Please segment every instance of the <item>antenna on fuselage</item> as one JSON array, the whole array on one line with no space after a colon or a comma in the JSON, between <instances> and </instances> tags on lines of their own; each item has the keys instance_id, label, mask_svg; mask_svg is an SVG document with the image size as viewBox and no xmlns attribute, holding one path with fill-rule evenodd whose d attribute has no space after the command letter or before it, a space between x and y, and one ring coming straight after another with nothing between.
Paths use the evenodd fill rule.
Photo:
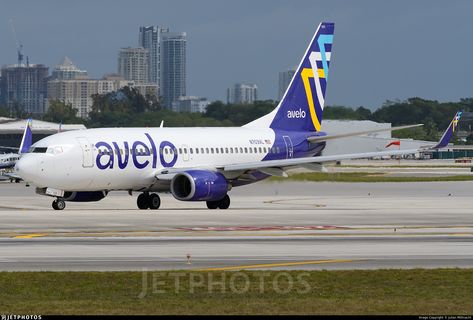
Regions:
<instances>
[{"instance_id":1,"label":"antenna on fuselage","mask_svg":"<svg viewBox=\"0 0 473 320\"><path fill-rule=\"evenodd\" d=\"M164 122L164 120L162 120L160 124L159 128L163 128Z\"/></svg>"}]
</instances>

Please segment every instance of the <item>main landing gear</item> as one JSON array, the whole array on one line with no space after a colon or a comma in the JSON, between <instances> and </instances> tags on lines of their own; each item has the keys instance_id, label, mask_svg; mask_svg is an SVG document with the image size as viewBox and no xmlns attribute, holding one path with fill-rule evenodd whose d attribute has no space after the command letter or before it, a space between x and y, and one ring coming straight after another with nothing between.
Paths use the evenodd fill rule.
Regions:
<instances>
[{"instance_id":1,"label":"main landing gear","mask_svg":"<svg viewBox=\"0 0 473 320\"><path fill-rule=\"evenodd\" d=\"M52 202L52 206L54 210L64 210L64 209L66 206L64 199L58 198Z\"/></svg>"},{"instance_id":2,"label":"main landing gear","mask_svg":"<svg viewBox=\"0 0 473 320\"><path fill-rule=\"evenodd\" d=\"M223 209L228 209L230 205L230 198L228 195L224 195L226 196L220 200L216 201L208 201L206 202L208 209L218 209L216 208Z\"/></svg>"},{"instance_id":3,"label":"main landing gear","mask_svg":"<svg viewBox=\"0 0 473 320\"><path fill-rule=\"evenodd\" d=\"M159 209L161 202L159 195L154 193L150 194L146 192L141 194L140 194L137 199L137 205L139 209L150 209L154 210Z\"/></svg>"}]
</instances>

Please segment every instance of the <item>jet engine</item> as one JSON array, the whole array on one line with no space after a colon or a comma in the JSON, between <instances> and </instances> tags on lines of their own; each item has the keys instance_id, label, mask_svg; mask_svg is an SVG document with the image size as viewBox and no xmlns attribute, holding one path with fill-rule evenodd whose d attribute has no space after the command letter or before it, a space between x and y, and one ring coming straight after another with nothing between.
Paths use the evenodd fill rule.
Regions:
<instances>
[{"instance_id":1,"label":"jet engine","mask_svg":"<svg viewBox=\"0 0 473 320\"><path fill-rule=\"evenodd\" d=\"M177 199L183 201L217 201L223 198L231 188L231 186L226 179L221 173L202 170L190 170L176 174L173 178L170 186L172 195Z\"/></svg>"}]
</instances>

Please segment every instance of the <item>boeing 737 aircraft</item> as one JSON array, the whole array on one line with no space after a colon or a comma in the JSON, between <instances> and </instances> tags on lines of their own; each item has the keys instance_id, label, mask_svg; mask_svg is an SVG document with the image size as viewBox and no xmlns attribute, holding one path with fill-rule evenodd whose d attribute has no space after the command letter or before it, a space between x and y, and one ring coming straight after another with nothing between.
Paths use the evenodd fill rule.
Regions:
<instances>
[{"instance_id":1,"label":"boeing 737 aircraft","mask_svg":"<svg viewBox=\"0 0 473 320\"><path fill-rule=\"evenodd\" d=\"M55 210L65 209L65 201L97 201L103 199L109 191L117 190L138 191L137 206L141 209L159 209L161 201L157 193L170 192L178 201L205 201L209 209L227 209L230 205L229 192L232 188L256 182L271 176L286 176L286 169L302 167L318 170L322 163L341 160L417 153L421 150L404 150L325 156L321 155L326 143L334 139L386 130L376 130L336 135L330 135L321 131L322 118L328 74L331 58L334 28L334 23L321 23L309 45L290 84L278 106L269 114L241 127L233 128L102 128L59 133L43 139L32 145L29 152L23 155L14 169L24 180L37 186L36 193L56 197L52 205ZM439 148L448 144L459 117L459 112L439 143L431 148ZM391 128L392 131L413 126Z\"/></svg>"}]
</instances>

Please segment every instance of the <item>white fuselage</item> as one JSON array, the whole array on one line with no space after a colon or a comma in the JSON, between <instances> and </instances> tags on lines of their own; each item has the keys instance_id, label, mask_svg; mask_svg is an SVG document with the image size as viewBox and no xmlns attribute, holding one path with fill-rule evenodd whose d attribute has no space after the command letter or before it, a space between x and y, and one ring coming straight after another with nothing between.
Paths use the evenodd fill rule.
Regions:
<instances>
[{"instance_id":1,"label":"white fuselage","mask_svg":"<svg viewBox=\"0 0 473 320\"><path fill-rule=\"evenodd\" d=\"M10 168L14 167L16 163L19 159L19 154L14 153L10 153L8 154L0 154L0 169Z\"/></svg>"},{"instance_id":2,"label":"white fuselage","mask_svg":"<svg viewBox=\"0 0 473 320\"><path fill-rule=\"evenodd\" d=\"M156 174L167 169L195 168L212 169L231 164L260 161L270 152L285 159L286 152L285 148L272 148L275 140L275 132L268 128L261 129L238 127L240 128L109 128L74 131L59 133L41 140L33 145L30 152L23 155L15 169L22 178L40 188L53 188L68 191L125 190L165 190L169 184L159 185L156 180Z\"/></svg>"}]
</instances>

